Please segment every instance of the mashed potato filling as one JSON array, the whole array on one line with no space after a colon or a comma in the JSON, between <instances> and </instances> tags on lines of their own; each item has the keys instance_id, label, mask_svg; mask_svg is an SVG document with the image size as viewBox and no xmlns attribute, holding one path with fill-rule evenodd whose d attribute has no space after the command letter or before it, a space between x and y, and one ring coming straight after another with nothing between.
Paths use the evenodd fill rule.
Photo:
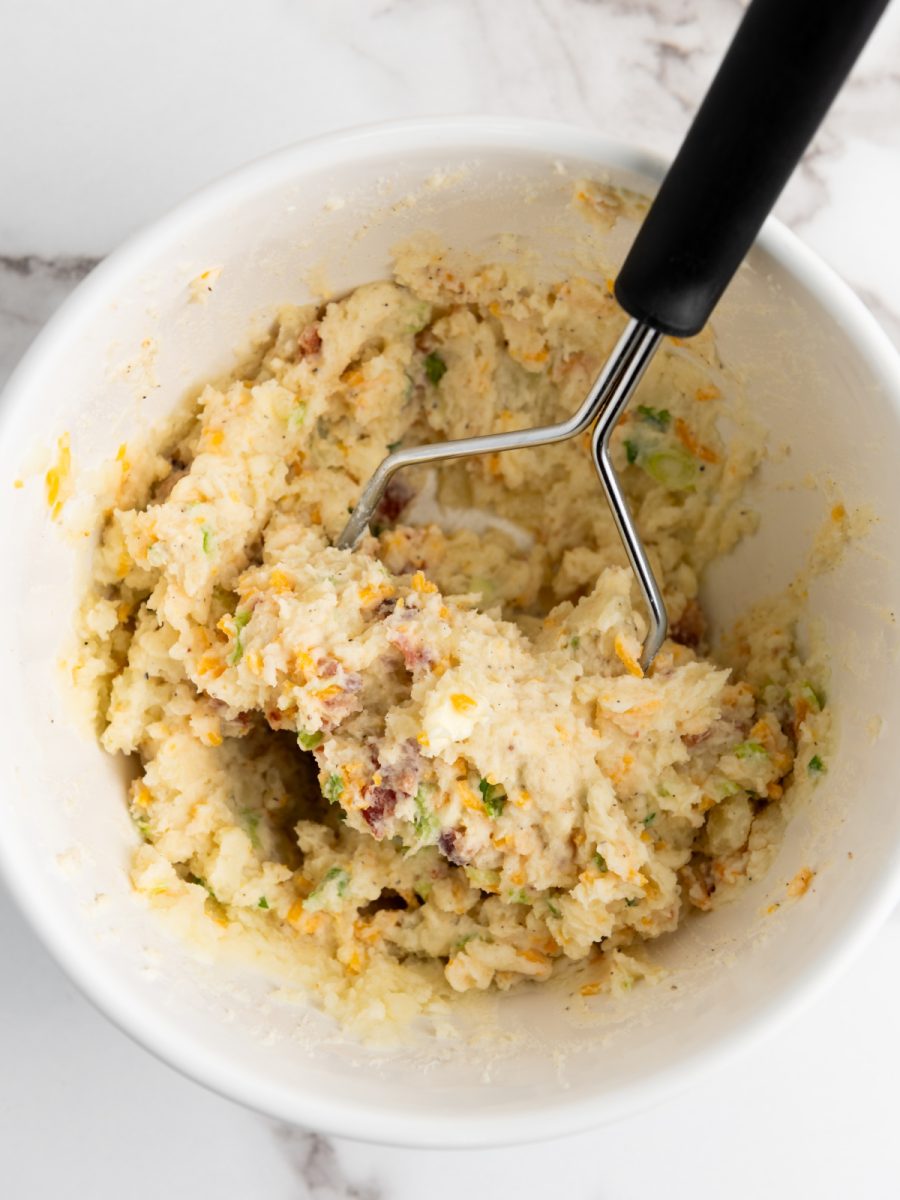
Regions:
<instances>
[{"instance_id":1,"label":"mashed potato filling","mask_svg":"<svg viewBox=\"0 0 900 1200\"><path fill-rule=\"evenodd\" d=\"M762 869L781 828L785 785L823 766L816 749L824 702L784 626L757 625L742 643L742 676L701 656L706 628L696 594L701 570L754 525L740 494L760 455L760 438L745 428L727 444L720 429L727 384L710 337L666 345L613 438L612 452L674 619L670 637L646 677L638 666L647 624L583 440L409 473L393 481L370 534L354 553L333 546L366 477L393 446L552 422L577 408L613 343L623 320L603 284L582 277L541 285L523 269L456 256L422 238L400 252L393 281L368 284L322 308L285 308L268 338L230 379L210 383L154 446L130 452L117 503L104 520L83 632L88 649L79 671L94 691L104 747L136 758L130 808L144 840L132 866L135 886L156 902L190 905L211 921L315 963L328 1005L339 1012L378 990L426 999L445 982L458 992L549 978L565 961L607 956L674 929L690 905L703 908ZM476 510L497 520L422 524L414 498L427 493L449 512Z\"/></svg>"}]
</instances>

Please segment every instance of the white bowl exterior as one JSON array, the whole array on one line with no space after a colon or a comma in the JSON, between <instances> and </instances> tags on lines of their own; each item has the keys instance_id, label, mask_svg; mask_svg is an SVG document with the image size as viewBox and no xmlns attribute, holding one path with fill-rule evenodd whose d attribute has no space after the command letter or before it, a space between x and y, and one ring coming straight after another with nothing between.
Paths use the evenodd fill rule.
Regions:
<instances>
[{"instance_id":1,"label":"white bowl exterior","mask_svg":"<svg viewBox=\"0 0 900 1200\"><path fill-rule=\"evenodd\" d=\"M847 504L868 503L880 518L869 537L810 589L809 614L823 625L832 654L831 702L838 717L838 745L813 808L797 816L772 872L728 907L694 922L656 949L673 974L657 988L636 989L624 1006L604 1000L609 1016L588 1047L562 1014L559 993L538 989L508 1000L504 1018L533 1037L486 1069L482 1051L452 1054L426 1074L428 1051L374 1052L341 1042L323 1019L272 999L265 978L196 958L131 893L126 869L137 838L123 803L122 770L73 724L57 669L88 567L90 540L67 537L48 521L40 481L14 490L36 447L68 429L77 473L97 466L174 406L189 387L220 371L278 304L308 298L306 279L323 268L333 293L387 273L392 244L416 229L434 230L452 245L484 250L495 233L523 232L544 259L565 269L574 224L568 204L573 179L587 174L650 189L659 164L581 130L529 122L445 120L376 128L313 142L260 162L200 194L109 259L78 289L23 362L0 407L0 478L7 564L0 600L0 714L2 721L0 863L24 911L76 981L123 1028L183 1071L237 1099L292 1121L367 1139L413 1144L472 1145L524 1141L589 1126L655 1101L789 1015L846 962L895 901L900 877L900 820L891 735L897 720L898 487L895 465L900 447L900 370L891 346L847 289L779 226L770 223L714 319L725 362L746 376L748 392L775 445L789 445L790 456L765 463L753 502L763 515L759 533L710 574L708 597L720 621L790 580L828 508L822 493L788 486L811 472ZM800 866L818 869L813 891L767 918L762 913ZM188 303L188 283L203 270L224 268L207 305Z\"/></svg>"}]
</instances>

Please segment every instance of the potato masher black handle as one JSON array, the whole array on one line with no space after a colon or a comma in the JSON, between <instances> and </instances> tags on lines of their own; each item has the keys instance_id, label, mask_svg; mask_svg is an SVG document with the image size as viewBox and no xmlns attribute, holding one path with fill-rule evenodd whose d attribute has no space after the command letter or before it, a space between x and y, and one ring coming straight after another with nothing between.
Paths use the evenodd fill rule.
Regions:
<instances>
[{"instance_id":1,"label":"potato masher black handle","mask_svg":"<svg viewBox=\"0 0 900 1200\"><path fill-rule=\"evenodd\" d=\"M629 315L668 335L691 336L703 327L736 270L887 5L887 0L753 0L617 277L614 294Z\"/></svg>"}]
</instances>

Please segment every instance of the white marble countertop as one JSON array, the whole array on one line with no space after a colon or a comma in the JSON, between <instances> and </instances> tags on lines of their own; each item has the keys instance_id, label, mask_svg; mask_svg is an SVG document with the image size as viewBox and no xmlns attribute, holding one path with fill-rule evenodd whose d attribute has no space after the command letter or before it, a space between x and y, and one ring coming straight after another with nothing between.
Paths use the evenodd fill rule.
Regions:
<instances>
[{"instance_id":1,"label":"white marble countertop","mask_svg":"<svg viewBox=\"0 0 900 1200\"><path fill-rule=\"evenodd\" d=\"M100 256L192 189L253 156L309 135L363 121L446 112L521 114L573 121L663 152L673 152L743 7L739 0L258 0L118 1L0 0L4 34L0 48L0 140L4 159L0 207L0 383L47 316ZM140 1050L96 1013L62 975L0 891L3 967L0 1000L0 1193L15 1199L73 1194L99 1200L153 1200L162 1195L348 1200L516 1196L528 1200L564 1191L567 1200L625 1200L659 1190L677 1198L700 1194L711 1185L734 1200L760 1196L895 1197L900 1168L894 1076L900 1061L895 999L900 987L900 917L895 916L831 993L749 1059L649 1114L565 1142L486 1152L405 1151L343 1142L277 1125L202 1090ZM900 7L894 4L778 207L779 214L856 288L894 338L900 342L900 279L895 211L900 188Z\"/></svg>"}]
</instances>

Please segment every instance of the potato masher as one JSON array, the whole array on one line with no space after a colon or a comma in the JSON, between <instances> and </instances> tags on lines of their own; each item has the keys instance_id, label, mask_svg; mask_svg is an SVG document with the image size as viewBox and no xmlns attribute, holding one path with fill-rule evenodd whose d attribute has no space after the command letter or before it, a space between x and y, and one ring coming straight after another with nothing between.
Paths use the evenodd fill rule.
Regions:
<instances>
[{"instance_id":1,"label":"potato masher","mask_svg":"<svg viewBox=\"0 0 900 1200\"><path fill-rule=\"evenodd\" d=\"M649 627L640 662L646 672L667 636L668 620L664 601L609 457L610 435L664 336L690 337L702 330L888 3L881 0L752 0L722 63L636 237L614 284L615 298L630 320L582 405L568 420L553 425L400 449L388 455L373 473L336 545L351 549L359 542L393 475L405 467L560 442L592 428L592 454L597 473L648 611Z\"/></svg>"}]
</instances>

